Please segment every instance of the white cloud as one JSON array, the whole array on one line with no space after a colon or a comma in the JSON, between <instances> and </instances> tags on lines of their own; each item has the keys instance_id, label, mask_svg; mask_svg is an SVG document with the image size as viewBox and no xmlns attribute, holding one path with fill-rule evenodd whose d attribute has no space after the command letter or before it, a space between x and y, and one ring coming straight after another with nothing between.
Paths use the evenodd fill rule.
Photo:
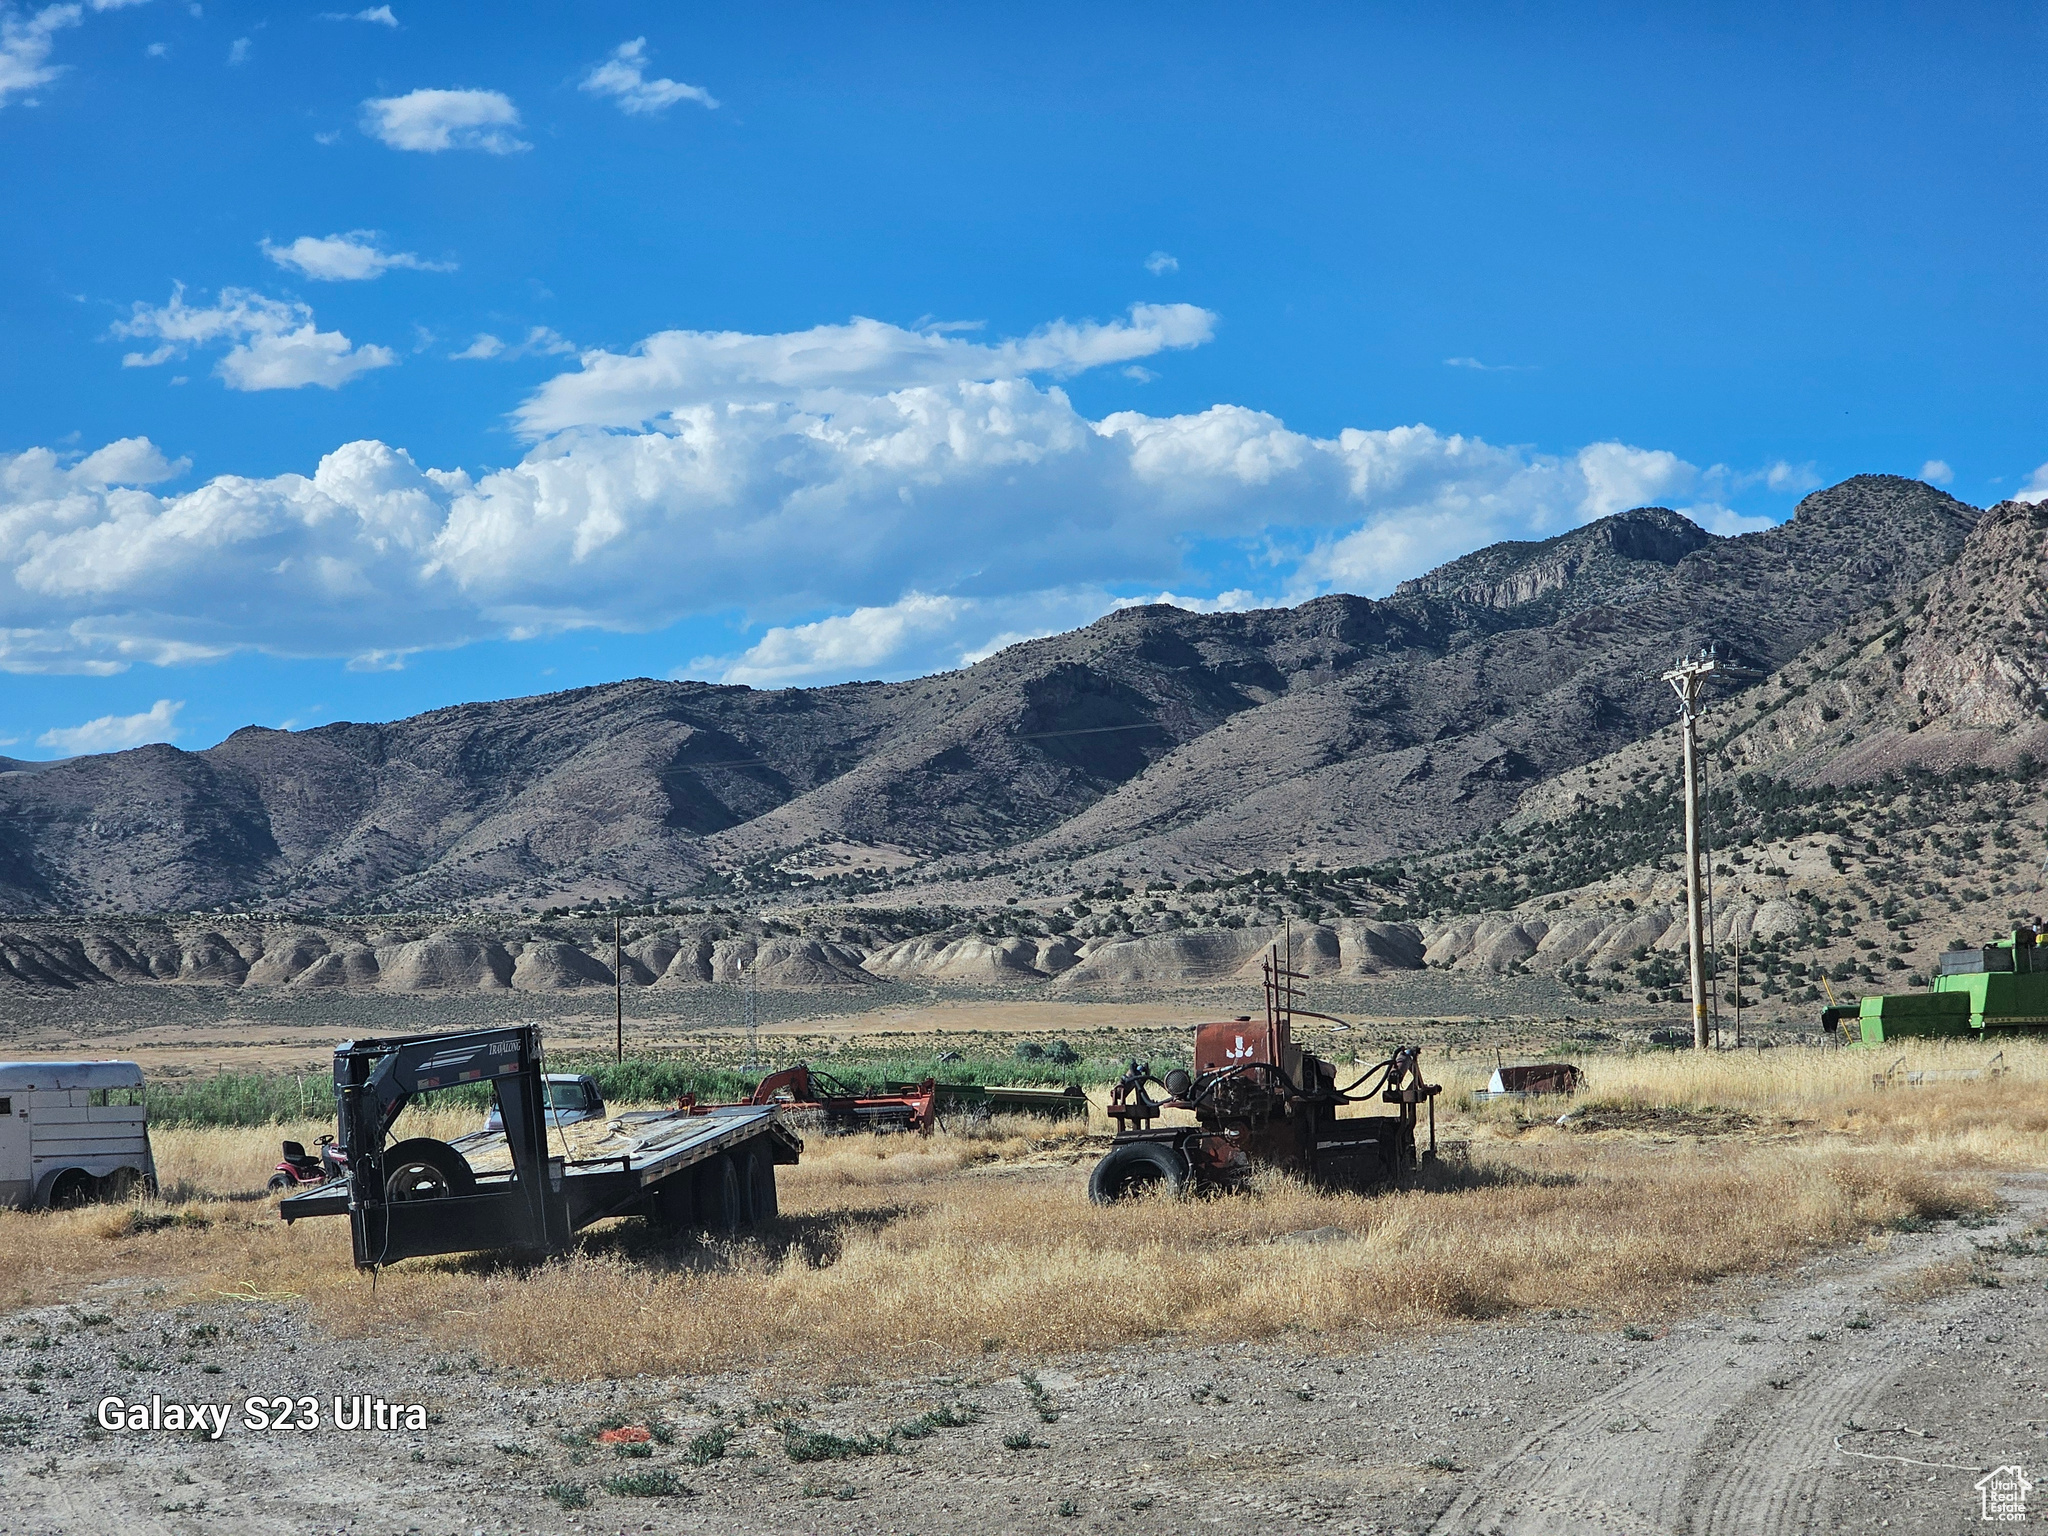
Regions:
<instances>
[{"instance_id":1,"label":"white cloud","mask_svg":"<svg viewBox=\"0 0 2048 1536\"><path fill-rule=\"evenodd\" d=\"M285 246L275 246L266 238L259 246L271 261L319 281L355 281L376 279L392 268L443 273L457 269L454 262L434 262L406 252L387 252L381 249L377 231L360 230L323 237L301 236Z\"/></svg>"},{"instance_id":2,"label":"white cloud","mask_svg":"<svg viewBox=\"0 0 2048 1536\"><path fill-rule=\"evenodd\" d=\"M1476 371L1505 372L1532 371L1531 365L1488 364L1475 357L1467 356L1444 358L1444 366Z\"/></svg>"},{"instance_id":3,"label":"white cloud","mask_svg":"<svg viewBox=\"0 0 2048 1536\"><path fill-rule=\"evenodd\" d=\"M606 61L591 68L580 82L581 90L613 98L622 111L636 115L658 113L680 101L694 101L711 110L720 103L705 89L664 78L645 79L645 37L622 44Z\"/></svg>"},{"instance_id":4,"label":"white cloud","mask_svg":"<svg viewBox=\"0 0 2048 1536\"><path fill-rule=\"evenodd\" d=\"M351 444L325 457L315 475L253 479L225 475L177 496L90 481L116 471L97 453L70 465L45 448L0 457L0 671L109 673L138 662L170 664L256 646L279 654L351 656L411 643L449 643L475 631L449 586L421 574L453 493L469 486L465 475L421 473L406 456L379 444ZM163 459L145 444L114 445L131 460L125 472L155 475ZM393 616L416 604L424 622L393 624Z\"/></svg>"},{"instance_id":5,"label":"white cloud","mask_svg":"<svg viewBox=\"0 0 2048 1536\"><path fill-rule=\"evenodd\" d=\"M691 664L693 669L719 668L718 681L780 687L795 679L826 675L859 676L904 654L914 640L954 632L968 605L963 600L912 591L891 605L856 608L853 612L802 625L772 628L738 659L700 658Z\"/></svg>"},{"instance_id":6,"label":"white cloud","mask_svg":"<svg viewBox=\"0 0 2048 1536\"><path fill-rule=\"evenodd\" d=\"M77 485L92 487L149 485L181 475L190 467L190 459L168 460L148 438L133 437L117 440L86 456L67 472Z\"/></svg>"},{"instance_id":7,"label":"white cloud","mask_svg":"<svg viewBox=\"0 0 2048 1536\"><path fill-rule=\"evenodd\" d=\"M1923 463L1919 472L1920 479L1931 484L1944 485L1952 482L1954 473L1952 467L1947 463L1939 459L1931 459Z\"/></svg>"},{"instance_id":8,"label":"white cloud","mask_svg":"<svg viewBox=\"0 0 2048 1536\"><path fill-rule=\"evenodd\" d=\"M435 154L450 149L469 149L502 155L530 149L532 145L517 138L513 131L520 126L520 114L510 99L498 91L417 89L403 96L365 100L362 112L362 131L395 149Z\"/></svg>"},{"instance_id":9,"label":"white cloud","mask_svg":"<svg viewBox=\"0 0 2048 1536\"><path fill-rule=\"evenodd\" d=\"M367 344L353 349L347 337L338 332L317 332L310 322L287 333L257 336L231 349L217 366L217 371L230 388L248 392L296 388L315 385L333 390L360 373L395 364L397 356L385 347Z\"/></svg>"},{"instance_id":10,"label":"white cloud","mask_svg":"<svg viewBox=\"0 0 2048 1536\"><path fill-rule=\"evenodd\" d=\"M1688 493L1698 481L1698 471L1673 454L1661 450L1647 451L1616 443L1598 443L1579 451L1578 466L1588 491L1580 507L1587 518L1599 518Z\"/></svg>"},{"instance_id":11,"label":"white cloud","mask_svg":"<svg viewBox=\"0 0 2048 1536\"><path fill-rule=\"evenodd\" d=\"M11 8L0 12L0 107L4 107L12 96L24 96L31 106L35 100L26 94L56 79L64 67L49 64L55 32L79 24L82 12L79 4L51 4L22 17Z\"/></svg>"},{"instance_id":12,"label":"white cloud","mask_svg":"<svg viewBox=\"0 0 2048 1536\"><path fill-rule=\"evenodd\" d=\"M581 370L550 380L514 413L519 425L531 437L579 426L629 427L705 404L794 403L827 409L837 401L936 383L1012 379L1038 373L1062 376L1206 342L1212 336L1216 317L1195 305L1133 305L1128 322L1055 322L1025 337L987 346L938 329L912 330L865 318L779 335L669 331L646 338L630 355L596 351L583 355Z\"/></svg>"},{"instance_id":13,"label":"white cloud","mask_svg":"<svg viewBox=\"0 0 2048 1536\"><path fill-rule=\"evenodd\" d=\"M1229 404L1179 416L1083 416L1061 388L1027 377L983 377L1121 355L1186 333L1140 313L1120 328L1050 328L1020 342L972 343L864 323L791 337L687 336L671 355L652 340L627 360L671 356L663 418L655 429L599 430L571 424L507 467L480 474L422 469L403 450L372 441L343 444L307 475L226 476L160 495L137 484L173 471L157 450L137 441L74 460L42 450L0 458L0 670L99 671L245 648L390 666L419 649L592 626L645 631L693 614L741 612L772 629L739 655L699 660L722 675L764 680L957 662L1008 640L1089 621L1134 590L1189 604L1248 604L1248 592L1202 598L1201 551L1230 546L1268 566L1273 601L1338 588L1370 594L1493 539L1542 537L1644 501L1667 501L1710 523L1737 518L1718 499L1738 477L1655 450L1607 442L1552 456L1414 425L1310 437L1261 412ZM153 331L172 349L229 335L232 297ZM1174 323L1206 332L1209 317L1197 310ZM587 380L595 352L562 379Z\"/></svg>"},{"instance_id":14,"label":"white cloud","mask_svg":"<svg viewBox=\"0 0 2048 1536\"><path fill-rule=\"evenodd\" d=\"M231 66L237 66L245 63L250 53L251 41L248 37L241 37L232 41L226 62Z\"/></svg>"},{"instance_id":15,"label":"white cloud","mask_svg":"<svg viewBox=\"0 0 2048 1536\"><path fill-rule=\"evenodd\" d=\"M1589 445L1569 457L1532 454L1418 426L1383 432L1343 431L1337 442L1353 495L1369 509L1361 526L1335 537L1319 540L1301 561L1290 588L1296 598L1333 587L1373 594L1473 548L1505 538L1542 538L1639 505L1679 501L1702 483L1702 471L1667 452L1611 442Z\"/></svg>"},{"instance_id":16,"label":"white cloud","mask_svg":"<svg viewBox=\"0 0 2048 1536\"><path fill-rule=\"evenodd\" d=\"M321 12L322 19L341 21L353 21L377 24L396 29L399 24L389 5L385 4L351 13L339 12Z\"/></svg>"},{"instance_id":17,"label":"white cloud","mask_svg":"<svg viewBox=\"0 0 2048 1536\"><path fill-rule=\"evenodd\" d=\"M98 13L144 3L148 0L91 0L89 5L78 3L47 4L23 14L5 0L0 0L0 108L7 106L10 96L22 96L25 105L36 105L36 97L26 94L55 80L67 67L49 63L56 32L79 25L86 9Z\"/></svg>"},{"instance_id":18,"label":"white cloud","mask_svg":"<svg viewBox=\"0 0 2048 1536\"><path fill-rule=\"evenodd\" d=\"M450 355L453 360L499 360L508 361L528 356L568 355L576 353L575 345L548 326L531 327L524 341L509 345L492 333L479 333L467 347Z\"/></svg>"},{"instance_id":19,"label":"white cloud","mask_svg":"<svg viewBox=\"0 0 2048 1536\"><path fill-rule=\"evenodd\" d=\"M388 348L370 344L355 348L341 332L319 332L309 306L273 300L248 290L222 288L215 305L196 308L185 304L183 285L177 285L167 305L133 304L130 318L112 327L116 336L157 340L160 344L149 351L124 354L123 367L151 367L182 356L189 347L232 342L214 370L232 390L258 391L318 385L332 390L361 373L394 364L397 359Z\"/></svg>"},{"instance_id":20,"label":"white cloud","mask_svg":"<svg viewBox=\"0 0 2048 1536\"><path fill-rule=\"evenodd\" d=\"M1169 592L1120 598L1093 585L1057 587L996 597L959 597L911 591L889 604L863 607L807 623L772 628L738 657L700 656L674 675L759 687L779 687L856 677L903 677L974 664L1011 646L1083 626L1114 610L1163 604L1203 613L1246 611L1258 605L1250 591L1232 590L1207 599Z\"/></svg>"},{"instance_id":21,"label":"white cloud","mask_svg":"<svg viewBox=\"0 0 2048 1536\"><path fill-rule=\"evenodd\" d=\"M2011 499L2025 504L2036 505L2048 502L2048 462L2034 470L2026 482Z\"/></svg>"},{"instance_id":22,"label":"white cloud","mask_svg":"<svg viewBox=\"0 0 2048 1536\"><path fill-rule=\"evenodd\" d=\"M1781 494L1796 494L1817 488L1823 484L1822 478L1811 463L1796 465L1780 460L1769 465L1763 472L1762 479L1770 491ZM1737 477L1737 485L1754 483L1755 476Z\"/></svg>"},{"instance_id":23,"label":"white cloud","mask_svg":"<svg viewBox=\"0 0 2048 1536\"><path fill-rule=\"evenodd\" d=\"M104 716L70 728L56 728L43 732L37 743L73 755L121 751L151 743L174 741L177 734L175 723L184 701L160 699L148 711L126 716Z\"/></svg>"},{"instance_id":24,"label":"white cloud","mask_svg":"<svg viewBox=\"0 0 2048 1536\"><path fill-rule=\"evenodd\" d=\"M161 42L157 42L148 45L145 50L146 56L156 58L162 58L167 56L169 50L167 44Z\"/></svg>"},{"instance_id":25,"label":"white cloud","mask_svg":"<svg viewBox=\"0 0 2048 1536\"><path fill-rule=\"evenodd\" d=\"M1083 626L1117 608L1166 599L1118 599L1098 586L1062 587L1000 596L960 597L910 591L892 603L867 606L807 623L771 628L740 656L700 656L673 675L756 687L780 687L848 678L913 676L973 664L1013 645Z\"/></svg>"},{"instance_id":26,"label":"white cloud","mask_svg":"<svg viewBox=\"0 0 2048 1536\"><path fill-rule=\"evenodd\" d=\"M1117 599L1111 606L1118 610L1136 607L1165 605L1203 614L1249 611L1259 606L1259 601L1252 592L1244 589L1231 589L1208 599L1181 595L1168 591Z\"/></svg>"},{"instance_id":27,"label":"white cloud","mask_svg":"<svg viewBox=\"0 0 2048 1536\"><path fill-rule=\"evenodd\" d=\"M1177 272L1180 265L1177 258L1162 250L1154 250L1144 262L1145 269L1156 276Z\"/></svg>"},{"instance_id":28,"label":"white cloud","mask_svg":"<svg viewBox=\"0 0 2048 1536\"><path fill-rule=\"evenodd\" d=\"M1682 508L1684 514L1706 531L1725 537L1733 537L1761 531L1776 525L1778 520L1767 516L1740 513L1716 503L1699 503Z\"/></svg>"}]
</instances>

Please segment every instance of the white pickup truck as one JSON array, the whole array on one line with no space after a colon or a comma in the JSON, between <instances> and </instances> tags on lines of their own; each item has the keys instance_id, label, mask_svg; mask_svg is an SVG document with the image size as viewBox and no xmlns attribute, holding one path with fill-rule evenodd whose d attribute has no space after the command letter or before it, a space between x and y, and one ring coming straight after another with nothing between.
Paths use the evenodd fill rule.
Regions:
<instances>
[{"instance_id":1,"label":"white pickup truck","mask_svg":"<svg viewBox=\"0 0 2048 1536\"><path fill-rule=\"evenodd\" d=\"M95 1200L118 1200L155 1182L156 1170L149 1138L142 1069L130 1061L0 1062L0 1206L34 1209L75 1206Z\"/></svg>"}]
</instances>

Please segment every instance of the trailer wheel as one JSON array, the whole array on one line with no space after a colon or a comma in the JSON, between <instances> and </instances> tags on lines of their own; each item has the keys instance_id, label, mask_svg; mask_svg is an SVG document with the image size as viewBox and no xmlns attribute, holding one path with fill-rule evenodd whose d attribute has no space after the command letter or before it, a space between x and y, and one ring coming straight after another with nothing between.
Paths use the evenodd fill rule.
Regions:
<instances>
[{"instance_id":1,"label":"trailer wheel","mask_svg":"<svg viewBox=\"0 0 2048 1536\"><path fill-rule=\"evenodd\" d=\"M74 1168L65 1170L56 1176L49 1187L45 1203L50 1210L73 1209L84 1206L94 1198L97 1180L83 1169Z\"/></svg>"},{"instance_id":2,"label":"trailer wheel","mask_svg":"<svg viewBox=\"0 0 2048 1536\"><path fill-rule=\"evenodd\" d=\"M647 1214L650 1225L664 1232L679 1232L690 1225L694 1214L695 1198L695 1180L689 1172L669 1176L648 1192Z\"/></svg>"},{"instance_id":3,"label":"trailer wheel","mask_svg":"<svg viewBox=\"0 0 2048 1536\"><path fill-rule=\"evenodd\" d=\"M1113 1147L1101 1158L1091 1176L1089 1190L1091 1200L1098 1204L1107 1204L1146 1193L1162 1185L1169 1193L1181 1193L1188 1181L1187 1163L1177 1148L1162 1142L1135 1142Z\"/></svg>"},{"instance_id":4,"label":"trailer wheel","mask_svg":"<svg viewBox=\"0 0 2048 1536\"><path fill-rule=\"evenodd\" d=\"M780 1216L773 1158L765 1148L755 1146L746 1152L746 1169L751 1198L749 1202L751 1223L758 1225L777 1220Z\"/></svg>"},{"instance_id":5,"label":"trailer wheel","mask_svg":"<svg viewBox=\"0 0 2048 1536\"><path fill-rule=\"evenodd\" d=\"M463 1156L446 1142L424 1137L405 1140L392 1147L385 1155L387 1200L410 1201L468 1195L474 1193L475 1176Z\"/></svg>"},{"instance_id":6,"label":"trailer wheel","mask_svg":"<svg viewBox=\"0 0 2048 1536\"><path fill-rule=\"evenodd\" d=\"M748 1216L746 1192L733 1156L721 1153L700 1165L696 1193L696 1208L698 1219L707 1231L719 1235L730 1235L745 1226Z\"/></svg>"},{"instance_id":7,"label":"trailer wheel","mask_svg":"<svg viewBox=\"0 0 2048 1536\"><path fill-rule=\"evenodd\" d=\"M123 1167L114 1170L99 1181L98 1198L102 1201L112 1203L123 1203L134 1197L142 1186L142 1176L135 1168Z\"/></svg>"}]
</instances>

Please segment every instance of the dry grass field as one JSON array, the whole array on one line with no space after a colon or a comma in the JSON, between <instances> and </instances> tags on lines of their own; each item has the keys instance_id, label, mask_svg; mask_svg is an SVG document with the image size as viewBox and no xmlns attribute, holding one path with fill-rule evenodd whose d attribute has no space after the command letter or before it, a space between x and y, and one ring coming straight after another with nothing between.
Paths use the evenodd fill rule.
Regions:
<instances>
[{"instance_id":1,"label":"dry grass field","mask_svg":"<svg viewBox=\"0 0 2048 1536\"><path fill-rule=\"evenodd\" d=\"M311 1142L320 1127L159 1132L163 1200L50 1215L0 1212L0 1293L23 1304L73 1299L97 1280L149 1280L175 1298L303 1298L315 1317L343 1335L408 1326L427 1341L565 1378L783 1365L811 1378L863 1379L909 1369L969 1369L1165 1340L1223 1342L1295 1333L1356 1338L1380 1330L1569 1310L1615 1322L1657 1323L1695 1304L1720 1279L1770 1273L1829 1246L1882 1242L1897 1228L1987 1210L1994 1200L1985 1172L2040 1166L2048 1124L2048 1047L2007 1046L2001 1078L1877 1089L1870 1079L1898 1054L1786 1049L1705 1057L1666 1053L1592 1058L1578 1098L1471 1105L1481 1064L1452 1064L1438 1132L1455 1150L1415 1188L1373 1197L1327 1194L1275 1177L1240 1195L1093 1208L1084 1186L1103 1128L1000 1120L958 1125L927 1137L809 1137L801 1166L781 1171L783 1220L731 1243L657 1237L630 1220L593 1231L571 1257L532 1266L482 1258L404 1262L371 1281L349 1267L345 1225L331 1219L284 1227L260 1192L284 1135ZM1939 1073L1982 1068L1986 1051L1910 1052L1914 1068ZM457 1135L475 1119L407 1114L412 1134Z\"/></svg>"}]
</instances>

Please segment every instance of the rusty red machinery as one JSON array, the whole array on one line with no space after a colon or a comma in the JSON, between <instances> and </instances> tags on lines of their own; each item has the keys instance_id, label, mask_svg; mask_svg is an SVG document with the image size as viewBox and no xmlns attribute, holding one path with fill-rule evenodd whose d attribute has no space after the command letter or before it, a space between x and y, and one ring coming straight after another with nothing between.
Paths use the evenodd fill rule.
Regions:
<instances>
[{"instance_id":1,"label":"rusty red machinery","mask_svg":"<svg viewBox=\"0 0 2048 1536\"><path fill-rule=\"evenodd\" d=\"M1174 1068L1163 1080L1153 1077L1147 1064L1135 1062L1113 1090L1108 1112L1120 1128L1090 1179L1091 1199L1106 1204L1156 1188L1203 1190L1235 1186L1261 1167L1287 1171L1326 1188L1369 1190L1400 1182L1436 1155L1434 1103L1441 1086L1423 1081L1419 1046L1404 1046L1339 1088L1336 1066L1293 1043L1292 1030L1296 1016L1344 1022L1297 1006L1303 977L1276 950L1265 961L1266 1017L1197 1026L1194 1071ZM1394 1107L1391 1114L1340 1118L1340 1107L1376 1100ZM1196 1123L1166 1126L1154 1124L1166 1109L1192 1111ZM1428 1150L1417 1149L1419 1111L1428 1105ZM1155 1101L1147 1087L1160 1086L1168 1097Z\"/></svg>"},{"instance_id":2,"label":"rusty red machinery","mask_svg":"<svg viewBox=\"0 0 2048 1536\"><path fill-rule=\"evenodd\" d=\"M1487 1088L1475 1096L1573 1095L1582 1087L1583 1073L1574 1063L1546 1062L1513 1066L1498 1065Z\"/></svg>"},{"instance_id":3,"label":"rusty red machinery","mask_svg":"<svg viewBox=\"0 0 2048 1536\"><path fill-rule=\"evenodd\" d=\"M830 1074L801 1062L765 1077L744 1102L753 1105L775 1104L797 1115L815 1114L828 1130L879 1130L929 1132L935 1123L937 1084L931 1077L915 1084L891 1084L888 1093L863 1094Z\"/></svg>"}]
</instances>

